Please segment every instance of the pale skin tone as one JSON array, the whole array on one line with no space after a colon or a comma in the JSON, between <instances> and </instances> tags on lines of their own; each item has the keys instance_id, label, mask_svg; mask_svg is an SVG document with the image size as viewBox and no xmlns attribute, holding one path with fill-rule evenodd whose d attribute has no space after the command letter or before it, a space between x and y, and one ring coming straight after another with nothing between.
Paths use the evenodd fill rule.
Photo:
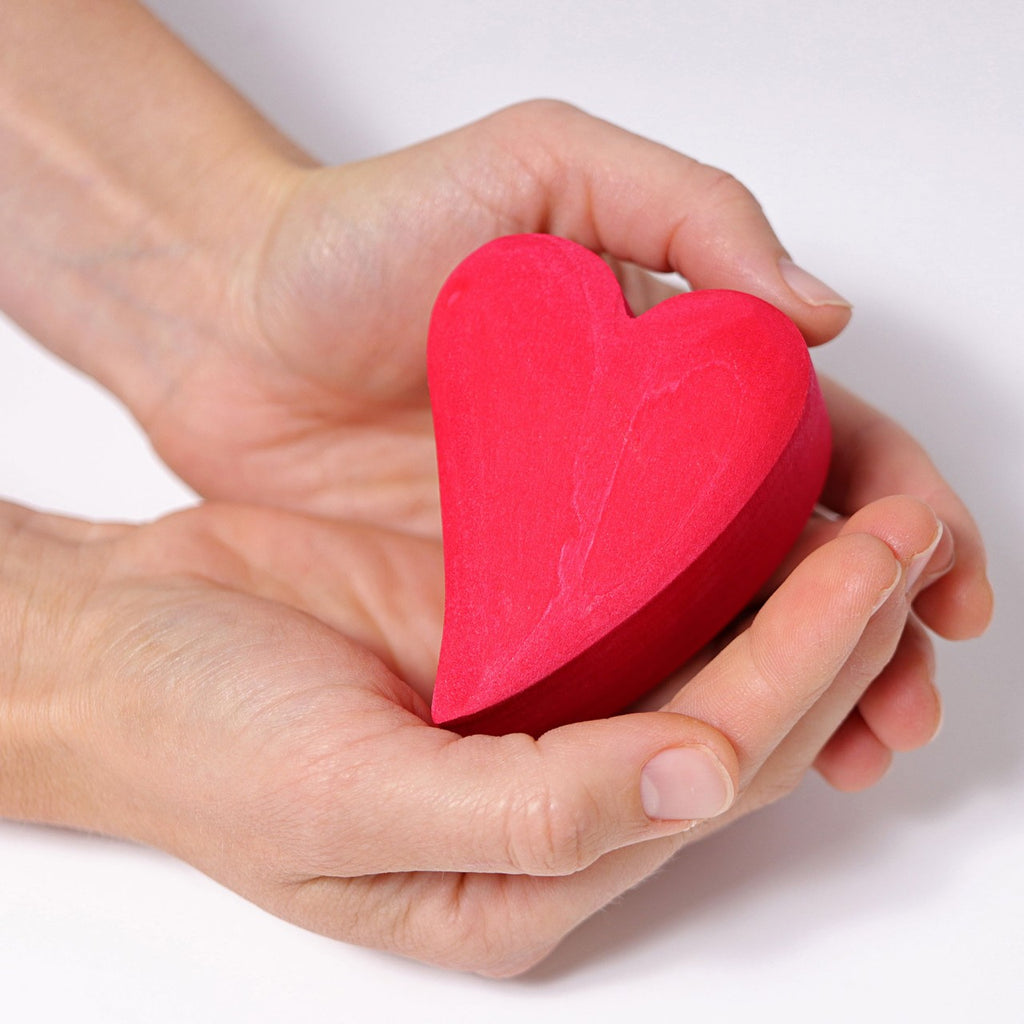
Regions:
<instances>
[{"instance_id":1,"label":"pale skin tone","mask_svg":"<svg viewBox=\"0 0 1024 1024\"><path fill-rule=\"evenodd\" d=\"M829 382L826 389L837 449L823 501L837 518L816 517L759 610L658 695L660 709L568 726L541 737L461 738L429 725L428 706L440 635L443 583L437 490L422 351L431 301L446 273L475 246L509 231L552 231L590 246L612 260L638 313L663 293L640 269L679 271L695 287L743 288L779 305L816 345L842 330L850 307L792 265L750 193L727 175L557 103L526 104L400 153L344 167L317 167L132 2L78 0L10 0L0 41L0 305L40 341L108 386L135 414L160 453L208 502L146 526L92 524L0 506L0 814L124 835L173 852L274 913L328 935L483 974L513 975L542 959L570 929L689 843L791 790L812 765L840 790L868 787L884 774L894 753L927 743L940 722L928 629L956 640L980 634L992 613L982 543L969 514L919 446L889 419ZM675 785L661 755L681 750L711 759L699 815L658 814L650 787Z\"/></svg>"}]
</instances>

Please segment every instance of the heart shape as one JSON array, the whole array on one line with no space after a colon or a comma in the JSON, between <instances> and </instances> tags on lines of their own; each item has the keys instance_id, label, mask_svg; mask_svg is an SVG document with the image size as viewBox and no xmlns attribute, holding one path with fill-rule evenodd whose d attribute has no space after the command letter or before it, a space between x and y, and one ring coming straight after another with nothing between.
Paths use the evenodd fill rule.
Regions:
<instances>
[{"instance_id":1,"label":"heart shape","mask_svg":"<svg viewBox=\"0 0 1024 1024\"><path fill-rule=\"evenodd\" d=\"M764 301L739 292L706 290L673 297L634 319L610 268L590 250L551 235L519 235L498 239L476 251L454 270L437 297L429 329L428 370L440 475L446 590L443 635L432 709L434 723L465 733L542 732L559 724L616 713L672 672L709 641L750 602L796 541L821 491L831 450L828 418L803 337L789 319Z\"/></svg>"}]
</instances>

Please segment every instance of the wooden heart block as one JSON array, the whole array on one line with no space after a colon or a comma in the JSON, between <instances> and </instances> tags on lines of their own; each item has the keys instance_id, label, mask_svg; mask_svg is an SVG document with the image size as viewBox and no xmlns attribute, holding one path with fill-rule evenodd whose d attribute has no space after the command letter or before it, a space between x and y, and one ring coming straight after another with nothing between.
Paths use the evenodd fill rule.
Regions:
<instances>
[{"instance_id":1,"label":"wooden heart block","mask_svg":"<svg viewBox=\"0 0 1024 1024\"><path fill-rule=\"evenodd\" d=\"M542 234L500 238L476 251L453 272L436 300L430 328L428 370L439 464L446 586L443 634L432 712L435 723L465 733L541 732L564 723L615 714L660 681L708 642L750 602L800 535L823 484L830 453L829 421L804 340L794 324L771 305L744 293L707 290L673 297L634 319L611 270L599 257L575 243Z\"/></svg>"}]
</instances>

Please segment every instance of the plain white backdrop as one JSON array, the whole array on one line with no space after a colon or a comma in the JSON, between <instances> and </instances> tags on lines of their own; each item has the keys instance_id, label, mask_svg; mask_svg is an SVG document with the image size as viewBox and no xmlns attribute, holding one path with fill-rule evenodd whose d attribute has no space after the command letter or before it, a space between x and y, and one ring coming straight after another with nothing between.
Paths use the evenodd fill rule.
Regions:
<instances>
[{"instance_id":1,"label":"plain white backdrop","mask_svg":"<svg viewBox=\"0 0 1024 1024\"><path fill-rule=\"evenodd\" d=\"M989 637L962 647L940 646L939 671L947 709L943 734L927 751L898 759L888 779L869 793L842 797L812 779L792 798L681 854L660 874L581 927L543 967L524 979L501 983L454 975L324 940L283 924L163 854L104 839L15 824L0 825L0 1016L11 1022L404 1021L615 1021L629 1019L860 1021L1024 1020L1024 698L1020 662L1024 606L1024 207L1024 6L1014 0L967 4L938 0L734 0L728 3L654 0L342 3L331 0L157 0L151 6L276 122L325 161L346 161L412 143L529 96L556 96L731 171L753 188L796 260L856 302L854 322L816 361L912 427L972 506L989 541L999 609ZM195 499L154 460L134 424L110 398L0 321L0 496L84 516L145 519Z\"/></svg>"}]
</instances>

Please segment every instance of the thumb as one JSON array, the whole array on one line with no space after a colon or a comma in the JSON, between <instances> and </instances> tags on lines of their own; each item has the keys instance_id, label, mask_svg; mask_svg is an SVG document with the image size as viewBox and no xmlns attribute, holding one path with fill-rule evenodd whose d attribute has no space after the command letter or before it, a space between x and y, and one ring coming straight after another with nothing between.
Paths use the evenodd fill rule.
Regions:
<instances>
[{"instance_id":1,"label":"thumb","mask_svg":"<svg viewBox=\"0 0 1024 1024\"><path fill-rule=\"evenodd\" d=\"M412 721L377 741L373 769L348 774L333 830L338 839L338 864L324 864L324 874L346 875L425 870L479 872L549 876L576 873L613 849L683 831L694 821L716 816L730 807L736 790L737 760L730 743L712 727L681 715L661 712L573 724L552 731L535 740L525 734L462 737Z\"/></svg>"},{"instance_id":2,"label":"thumb","mask_svg":"<svg viewBox=\"0 0 1024 1024\"><path fill-rule=\"evenodd\" d=\"M755 294L779 308L795 321L811 344L821 343L837 335L849 320L851 303L791 260L753 195L733 176L559 102L533 101L503 110L485 122L506 150L511 149L531 171L531 189L513 188L503 194L509 220L523 230L561 234L608 255L656 271L675 271L697 288L729 288Z\"/></svg>"}]
</instances>

